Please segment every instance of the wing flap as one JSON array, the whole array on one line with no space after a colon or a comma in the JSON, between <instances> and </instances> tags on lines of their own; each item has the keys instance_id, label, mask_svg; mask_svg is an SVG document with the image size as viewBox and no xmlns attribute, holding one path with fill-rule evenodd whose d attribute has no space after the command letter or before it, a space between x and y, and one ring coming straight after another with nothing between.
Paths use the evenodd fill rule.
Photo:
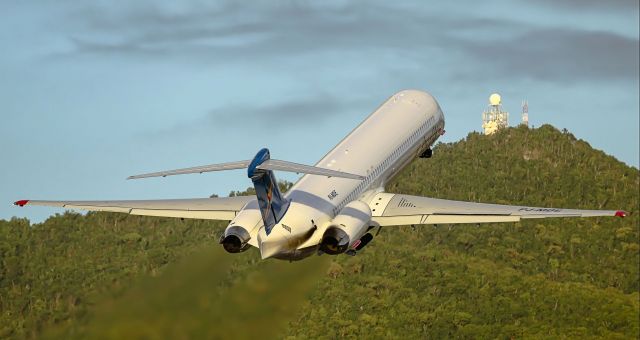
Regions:
<instances>
[{"instance_id":1,"label":"wing flap","mask_svg":"<svg viewBox=\"0 0 640 340\"><path fill-rule=\"evenodd\" d=\"M101 206L81 205L63 205L60 207L65 208L82 210L93 211L112 212L125 213L130 213L132 209L130 208L114 206ZM36 205L47 205L45 204L33 204Z\"/></svg>"},{"instance_id":2,"label":"wing flap","mask_svg":"<svg viewBox=\"0 0 640 340\"><path fill-rule=\"evenodd\" d=\"M223 220L232 220L236 216L237 212L235 211L207 211L163 210L141 209L131 209L130 215L148 216L165 217L187 218L194 219Z\"/></svg>"},{"instance_id":3,"label":"wing flap","mask_svg":"<svg viewBox=\"0 0 640 340\"><path fill-rule=\"evenodd\" d=\"M417 215L393 216L381 216L373 217L372 220L378 225L384 226L399 225L437 224L447 224L484 223L507 222L516 222L520 221L520 217L516 216L498 216L458 215L427 215L415 214Z\"/></svg>"},{"instance_id":4,"label":"wing flap","mask_svg":"<svg viewBox=\"0 0 640 340\"><path fill-rule=\"evenodd\" d=\"M484 223L507 222L516 222L520 221L520 216L494 215L428 215L428 216L424 224L439 224L452 223L456 224L473 223Z\"/></svg>"}]
</instances>

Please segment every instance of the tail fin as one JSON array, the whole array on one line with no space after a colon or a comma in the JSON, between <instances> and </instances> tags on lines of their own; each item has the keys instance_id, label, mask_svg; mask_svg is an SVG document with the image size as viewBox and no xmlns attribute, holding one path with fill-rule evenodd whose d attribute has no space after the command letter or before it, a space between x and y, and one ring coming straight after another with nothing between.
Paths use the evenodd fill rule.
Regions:
<instances>
[{"instance_id":1,"label":"tail fin","mask_svg":"<svg viewBox=\"0 0 640 340\"><path fill-rule=\"evenodd\" d=\"M248 167L248 176L253 182L256 193L265 228L266 234L269 235L272 229L282 218L288 209L290 202L283 197L278 187L276 179L272 170L261 169L259 166L270 159L270 152L266 147L259 151L251 162Z\"/></svg>"}]
</instances>

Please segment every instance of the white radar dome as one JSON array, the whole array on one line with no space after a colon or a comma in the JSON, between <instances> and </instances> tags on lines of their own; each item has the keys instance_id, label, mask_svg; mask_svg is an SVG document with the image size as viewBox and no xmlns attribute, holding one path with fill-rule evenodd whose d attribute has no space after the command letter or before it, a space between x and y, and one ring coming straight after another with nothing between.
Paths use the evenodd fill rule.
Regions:
<instances>
[{"instance_id":1,"label":"white radar dome","mask_svg":"<svg viewBox=\"0 0 640 340\"><path fill-rule=\"evenodd\" d=\"M490 95L489 100L490 105L496 106L501 104L501 97L498 93L494 93Z\"/></svg>"}]
</instances>

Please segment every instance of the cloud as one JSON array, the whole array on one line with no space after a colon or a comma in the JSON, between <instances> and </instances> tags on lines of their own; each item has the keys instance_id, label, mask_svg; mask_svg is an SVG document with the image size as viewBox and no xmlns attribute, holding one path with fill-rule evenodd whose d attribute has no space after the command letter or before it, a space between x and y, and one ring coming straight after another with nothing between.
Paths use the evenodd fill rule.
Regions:
<instances>
[{"instance_id":1,"label":"cloud","mask_svg":"<svg viewBox=\"0 0 640 340\"><path fill-rule=\"evenodd\" d=\"M297 97L283 98L282 102L266 104L258 106L252 106L244 104L232 104L210 111L203 119L203 123L218 124L237 124L248 125L247 122L253 122L250 125L275 127L285 121L289 124L300 124L309 123L309 119L316 122L320 122L329 117L345 112L353 103L325 93L317 93L314 97L301 98Z\"/></svg>"},{"instance_id":2,"label":"cloud","mask_svg":"<svg viewBox=\"0 0 640 340\"><path fill-rule=\"evenodd\" d=\"M548 81L567 82L583 80L604 79L614 80L619 79L636 80L639 72L639 46L638 40L606 32L595 32L561 29L541 29L532 31L517 37L504 41L498 41L492 44L479 44L469 41L457 44L470 54L476 62L490 67L493 74L511 75L517 77L525 77Z\"/></svg>"},{"instance_id":3,"label":"cloud","mask_svg":"<svg viewBox=\"0 0 640 340\"><path fill-rule=\"evenodd\" d=\"M76 54L120 53L125 56L145 55L155 53L159 56L169 55L191 57L207 54L209 58L226 59L231 57L250 58L270 56L283 57L336 51L340 52L351 51L368 53L372 50L420 51L430 47L437 46L457 30L474 29L511 32L519 27L515 22L503 19L461 17L454 15L444 16L421 5L417 8L372 2L362 6L349 2L343 4L328 2L321 5L309 2L257 2L248 6L242 3L229 3L213 7L197 5L178 11L160 8L156 5L111 13L105 9L88 9L72 15L85 23L69 36Z\"/></svg>"},{"instance_id":4,"label":"cloud","mask_svg":"<svg viewBox=\"0 0 640 340\"><path fill-rule=\"evenodd\" d=\"M534 79L553 82L608 80L636 80L638 72L638 40L609 32L535 25L502 18L469 17L432 11L428 6L406 6L377 3L360 6L351 2L308 3L292 2L260 2L248 4L225 2L214 6L199 4L176 8L152 5L116 10L88 8L80 13L85 26L69 36L73 46L72 56L115 56L148 60L186 59L190 62L213 63L219 64L273 61L282 64L289 60L308 60L310 65L323 62L326 54L341 54L345 65L352 63L379 68L381 73L397 66L389 62L376 66L383 54L392 54L399 64L406 63L432 67L438 63L450 69L451 79L470 77L480 79L489 75L517 79ZM577 0L564 0L562 6L577 5ZM617 7L630 6L628 1L614 1ZM588 0L586 4L596 6L599 2Z\"/></svg>"},{"instance_id":5,"label":"cloud","mask_svg":"<svg viewBox=\"0 0 640 340\"><path fill-rule=\"evenodd\" d=\"M91 30L71 36L76 53L87 54L114 52L133 55L151 53L170 54L190 56L206 53L213 57L281 55L306 53L321 50L367 49L373 47L401 47L406 44L405 29L410 29L412 35L420 28L426 28L416 23L434 23L433 19L416 12L407 17L406 12L374 5L360 8L350 5L335 7L323 7L294 3L279 3L271 6L257 5L253 6L229 5L219 8L201 8L196 6L185 12L174 13L152 7L144 11L135 10L125 15L93 15L94 11L89 11L82 16ZM429 35L423 35L420 41L428 40ZM404 18L403 26L396 24Z\"/></svg>"},{"instance_id":6,"label":"cloud","mask_svg":"<svg viewBox=\"0 0 640 340\"><path fill-rule=\"evenodd\" d=\"M534 3L536 3L550 7L566 9L573 11L589 11L593 10L598 11L623 11L621 12L634 11L631 13L638 13L639 4L638 0L612 0L608 1L596 0L534 0Z\"/></svg>"},{"instance_id":7,"label":"cloud","mask_svg":"<svg viewBox=\"0 0 640 340\"><path fill-rule=\"evenodd\" d=\"M209 133L218 126L226 129L230 127L239 128L246 130L261 129L267 128L271 130L289 129L293 126L302 125L313 125L320 124L337 115L344 115L355 110L359 113L367 109L371 109L363 98L345 97L335 96L326 92L315 92L313 96L292 96L273 103L229 103L216 108L198 118L175 125L162 130L144 134L153 138L179 134L191 135L198 131Z\"/></svg>"}]
</instances>

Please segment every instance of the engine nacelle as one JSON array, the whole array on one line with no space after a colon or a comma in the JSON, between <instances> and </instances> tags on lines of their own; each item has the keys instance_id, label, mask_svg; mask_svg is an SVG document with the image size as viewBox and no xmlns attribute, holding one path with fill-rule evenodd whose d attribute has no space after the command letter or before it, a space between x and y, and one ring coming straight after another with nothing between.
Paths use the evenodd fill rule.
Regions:
<instances>
[{"instance_id":1,"label":"engine nacelle","mask_svg":"<svg viewBox=\"0 0 640 340\"><path fill-rule=\"evenodd\" d=\"M221 237L219 242L228 253L237 253L245 251L251 247L247 242L251 239L249 232L244 226L254 226L258 217L259 219L259 212L256 210L246 210L240 212L231 222Z\"/></svg>"},{"instance_id":2,"label":"engine nacelle","mask_svg":"<svg viewBox=\"0 0 640 340\"><path fill-rule=\"evenodd\" d=\"M238 253L247 250L249 246L248 242L250 238L249 233L243 227L239 226L229 226L225 231L224 235L221 237L220 242L225 250L230 253Z\"/></svg>"},{"instance_id":3,"label":"engine nacelle","mask_svg":"<svg viewBox=\"0 0 640 340\"><path fill-rule=\"evenodd\" d=\"M371 208L366 204L360 201L353 201L346 205L341 211L333 220L330 225L324 233L319 247L322 252L333 255L345 252L353 242L359 239L368 230L368 226L372 216Z\"/></svg>"}]
</instances>

